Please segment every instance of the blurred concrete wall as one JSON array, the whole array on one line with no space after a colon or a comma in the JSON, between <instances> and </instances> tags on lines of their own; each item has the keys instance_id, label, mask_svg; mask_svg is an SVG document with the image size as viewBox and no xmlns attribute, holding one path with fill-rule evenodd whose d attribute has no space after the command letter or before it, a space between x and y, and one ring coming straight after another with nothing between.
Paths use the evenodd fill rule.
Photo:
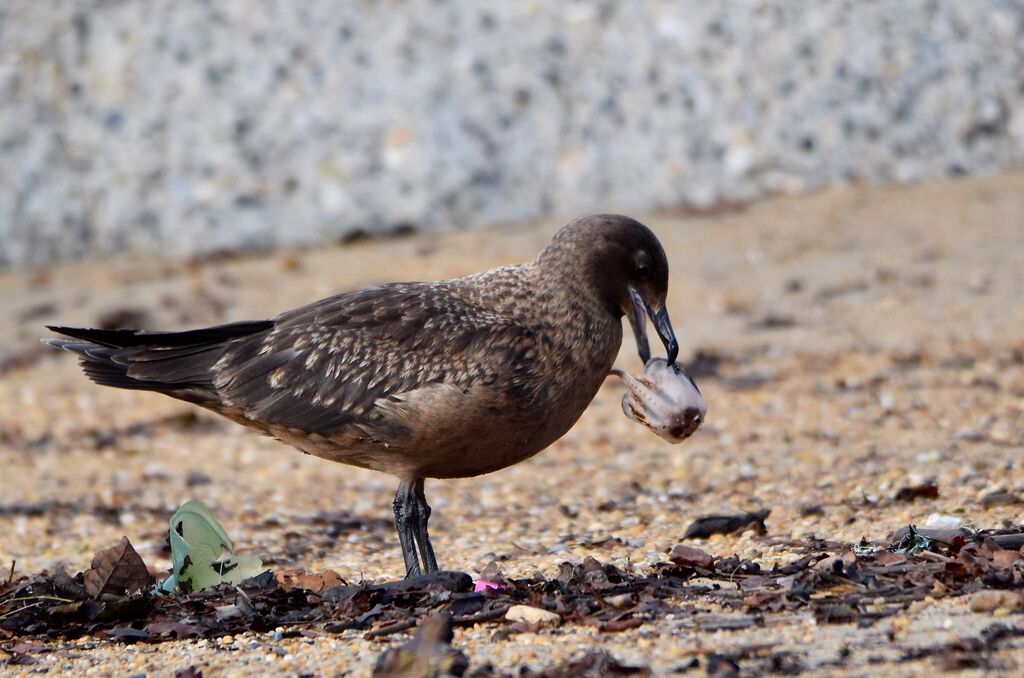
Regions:
<instances>
[{"instance_id":1,"label":"blurred concrete wall","mask_svg":"<svg viewBox=\"0 0 1024 678\"><path fill-rule=\"evenodd\" d=\"M405 224L427 227L470 225L608 210L635 211L687 203L703 205L857 179L889 181L1019 166L1024 158L1024 0L681 0L476 2L472 0L345 1L339 0L3 0L0 4L0 263L29 263L129 249L178 253L323 241L353 230L387 230Z\"/></svg>"}]
</instances>

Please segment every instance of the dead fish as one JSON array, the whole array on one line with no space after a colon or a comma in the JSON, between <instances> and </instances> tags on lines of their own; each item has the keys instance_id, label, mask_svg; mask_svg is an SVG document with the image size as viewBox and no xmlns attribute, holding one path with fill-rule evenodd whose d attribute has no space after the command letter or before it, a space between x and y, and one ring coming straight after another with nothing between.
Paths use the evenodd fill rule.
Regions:
<instances>
[{"instance_id":1,"label":"dead fish","mask_svg":"<svg viewBox=\"0 0 1024 678\"><path fill-rule=\"evenodd\" d=\"M635 377L617 369L611 372L622 378L627 386L627 391L622 400L622 408L627 417L646 426L671 444L680 443L694 433L704 421L707 411L706 403L695 383L683 367L677 364L668 364L664 358L657 357L648 360L642 374Z\"/></svg>"}]
</instances>

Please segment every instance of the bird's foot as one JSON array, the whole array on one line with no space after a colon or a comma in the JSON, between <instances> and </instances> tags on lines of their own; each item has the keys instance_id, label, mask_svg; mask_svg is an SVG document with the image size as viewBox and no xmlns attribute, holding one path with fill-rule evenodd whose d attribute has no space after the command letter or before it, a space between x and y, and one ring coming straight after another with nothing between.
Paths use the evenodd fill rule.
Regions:
<instances>
[{"instance_id":1,"label":"bird's foot","mask_svg":"<svg viewBox=\"0 0 1024 678\"><path fill-rule=\"evenodd\" d=\"M429 573L407 574L406 578L400 582L394 582L395 586L412 589L425 587L435 583L454 593L469 592L473 590L474 584L472 577L465 572L441 570Z\"/></svg>"}]
</instances>

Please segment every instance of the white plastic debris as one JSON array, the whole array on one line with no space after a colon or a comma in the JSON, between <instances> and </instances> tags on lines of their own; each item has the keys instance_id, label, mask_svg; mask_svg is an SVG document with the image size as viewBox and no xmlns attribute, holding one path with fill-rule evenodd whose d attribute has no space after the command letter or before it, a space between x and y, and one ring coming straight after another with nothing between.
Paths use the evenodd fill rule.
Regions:
<instances>
[{"instance_id":1,"label":"white plastic debris","mask_svg":"<svg viewBox=\"0 0 1024 678\"><path fill-rule=\"evenodd\" d=\"M925 519L923 527L934 529L951 529L960 527L962 523L962 519L955 516L936 513L932 513Z\"/></svg>"}]
</instances>

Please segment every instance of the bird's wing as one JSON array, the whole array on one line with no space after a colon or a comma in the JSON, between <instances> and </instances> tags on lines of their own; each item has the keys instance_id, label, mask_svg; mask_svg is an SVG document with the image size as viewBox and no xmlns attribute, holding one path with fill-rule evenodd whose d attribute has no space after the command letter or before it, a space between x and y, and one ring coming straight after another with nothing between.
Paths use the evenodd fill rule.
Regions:
<instances>
[{"instance_id":1,"label":"bird's wing","mask_svg":"<svg viewBox=\"0 0 1024 678\"><path fill-rule=\"evenodd\" d=\"M529 373L535 360L536 333L502 316L483 310L460 297L453 285L442 283L407 283L385 285L331 297L276 317L272 331L232 345L214 365L214 383L223 404L241 409L247 419L328 436L352 424L370 424L384 415L375 404L382 399L401 401L402 394L440 383L465 390L490 386L517 398L515 390L536 382Z\"/></svg>"}]
</instances>

